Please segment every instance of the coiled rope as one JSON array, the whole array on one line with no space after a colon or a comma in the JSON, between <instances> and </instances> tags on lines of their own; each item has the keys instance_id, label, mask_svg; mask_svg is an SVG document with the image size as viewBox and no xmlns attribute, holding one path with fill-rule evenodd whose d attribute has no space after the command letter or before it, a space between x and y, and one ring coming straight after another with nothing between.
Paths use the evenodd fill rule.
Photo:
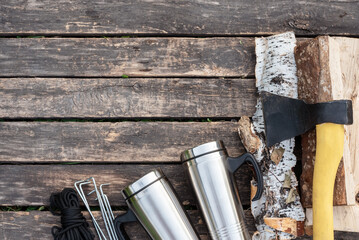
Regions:
<instances>
[{"instance_id":1,"label":"coiled rope","mask_svg":"<svg viewBox=\"0 0 359 240\"><path fill-rule=\"evenodd\" d=\"M62 228L55 226L52 229L52 234L55 240L93 240L95 236L94 235L89 228L89 225L81 212L79 200L77 194L73 189L69 188L65 188L62 192L58 193L53 193L50 198L50 210L53 214L57 216L61 216L61 220Z\"/></svg>"}]
</instances>

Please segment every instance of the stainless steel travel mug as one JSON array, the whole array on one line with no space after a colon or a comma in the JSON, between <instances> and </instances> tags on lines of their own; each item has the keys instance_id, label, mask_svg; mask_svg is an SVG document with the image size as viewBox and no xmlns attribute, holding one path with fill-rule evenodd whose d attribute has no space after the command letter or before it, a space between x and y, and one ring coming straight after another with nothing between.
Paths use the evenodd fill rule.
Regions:
<instances>
[{"instance_id":1,"label":"stainless steel travel mug","mask_svg":"<svg viewBox=\"0 0 359 240\"><path fill-rule=\"evenodd\" d=\"M236 170L245 162L252 163L256 172L258 185L256 194L253 200L258 200L261 195L263 187L263 181L261 172L257 163L252 154L248 153L236 158L229 157L222 141L213 141L182 152L181 156L181 160L189 176L190 181L199 202L200 207L210 232L212 239L217 240L247 240L251 239L246 227L244 214L233 175Z\"/></svg>"},{"instance_id":2,"label":"stainless steel travel mug","mask_svg":"<svg viewBox=\"0 0 359 240\"><path fill-rule=\"evenodd\" d=\"M117 234L120 239L129 239L124 230L123 223L130 222L139 221L152 239L159 240L197 240L199 238L185 211L180 203L172 186L160 169L156 169L141 178L124 189L122 193L129 208L128 212L123 215L118 216L115 220L115 226Z\"/></svg>"}]
</instances>

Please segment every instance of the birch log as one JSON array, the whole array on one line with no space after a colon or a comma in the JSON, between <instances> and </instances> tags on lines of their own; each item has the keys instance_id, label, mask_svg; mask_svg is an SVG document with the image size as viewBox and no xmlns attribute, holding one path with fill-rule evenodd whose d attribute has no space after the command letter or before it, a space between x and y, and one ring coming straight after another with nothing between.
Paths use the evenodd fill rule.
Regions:
<instances>
[{"instance_id":1,"label":"birch log","mask_svg":"<svg viewBox=\"0 0 359 240\"><path fill-rule=\"evenodd\" d=\"M262 169L264 184L264 192L260 200L251 203L252 213L256 221L257 232L252 238L256 240L287 239L292 239L303 234L303 222L305 217L304 213L297 190L298 182L292 170L296 163L296 158L293 152L295 140L293 139L286 140L270 148L265 147L265 137L262 107L260 100L258 100L255 113L251 123L248 117L243 117L239 122L239 134L244 145L249 152L253 153ZM294 49L296 42L295 35L291 32L287 32L282 34L256 39L256 86L259 92L266 91L279 95L288 97L297 98L297 87L296 66L294 56ZM255 184L253 180L252 189L255 190Z\"/></svg>"}]
</instances>

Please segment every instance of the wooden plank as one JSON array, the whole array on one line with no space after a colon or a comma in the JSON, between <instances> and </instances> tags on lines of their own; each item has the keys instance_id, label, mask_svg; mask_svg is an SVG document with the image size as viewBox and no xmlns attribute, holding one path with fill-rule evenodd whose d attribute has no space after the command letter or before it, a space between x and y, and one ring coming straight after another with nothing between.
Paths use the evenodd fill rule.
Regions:
<instances>
[{"instance_id":1,"label":"wooden plank","mask_svg":"<svg viewBox=\"0 0 359 240\"><path fill-rule=\"evenodd\" d=\"M89 0L71 2L46 0L42 1L25 1L20 4L15 0L1 2L0 32L4 35L31 34L62 35L107 35L128 34L189 35L205 35L209 34L234 35L272 34L287 31L294 31L299 35L333 34L340 35L359 35L358 18L359 7L356 1L345 0L329 2L313 1L304 1L274 0L263 3L255 3L249 0L242 1L228 0L224 2L216 1L201 1L197 0L176 2L177 1L143 1L135 0L94 2Z\"/></svg>"},{"instance_id":2,"label":"wooden plank","mask_svg":"<svg viewBox=\"0 0 359 240\"><path fill-rule=\"evenodd\" d=\"M119 163L128 162L136 163L163 162L180 162L180 153L187 149L210 141L223 139L231 156L235 156L244 152L237 133L237 122L226 122L119 122L115 123L103 122L0 122L0 162L35 162L39 163L52 162L60 163L73 161L82 163L89 162L115 162Z\"/></svg>"},{"instance_id":3,"label":"wooden plank","mask_svg":"<svg viewBox=\"0 0 359 240\"><path fill-rule=\"evenodd\" d=\"M31 211L27 212L0 212L0 235L1 239L6 240L18 239L20 237L27 240L44 239L52 239L51 230L52 226L60 226L60 219L58 216L54 216L50 213L46 211ZM209 239L208 232L206 227L201 219L197 210L189 210L188 212L192 221L202 240L206 240ZM149 239L142 227L137 223L129 223L125 228L131 240L140 240ZM359 237L358 233L343 232L335 231L335 240L357 240ZM254 225L254 220L250 213L250 210L245 210L246 223L250 233L252 234L255 230ZM303 236L296 240L310 240L313 238L308 236ZM116 211L115 215L124 213L122 211ZM86 218L89 219L89 214L83 212ZM94 216L99 217L99 212L94 212ZM92 225L90 222L91 229L93 229Z\"/></svg>"},{"instance_id":4,"label":"wooden plank","mask_svg":"<svg viewBox=\"0 0 359 240\"><path fill-rule=\"evenodd\" d=\"M125 206L124 198L121 193L122 189L156 168L161 168L173 186L179 197L179 200L185 205L195 205L194 196L187 181L184 168L181 164L163 164L159 165L145 164L124 164L110 165L105 165L2 165L0 169L0 205L5 206L13 206L48 205L49 198L52 192L58 192L67 187L73 187L74 182L86 179L91 176L95 178L97 184L104 183L112 183L106 189L106 193L112 206ZM249 185L252 176L249 167L243 167L235 174L243 205L249 205L250 194ZM98 205L95 201L90 198L89 201L91 205Z\"/></svg>"},{"instance_id":5,"label":"wooden plank","mask_svg":"<svg viewBox=\"0 0 359 240\"><path fill-rule=\"evenodd\" d=\"M52 226L61 226L60 220L60 216L53 216L50 212L44 211L32 211L28 212L0 212L0 238L4 240L17 239L21 236L22 239L30 240L35 239L52 239L51 230ZM201 218L198 210L189 210L188 213L195 227L201 238L201 240L210 239L207 228ZM139 223L130 223L126 224L125 228L131 240L139 240L150 239ZM253 217L251 215L249 210L245 210L246 224L251 234L255 230ZM93 213L95 217L101 221L101 217L99 212L95 211ZM125 213L123 211L114 211L115 216ZM83 211L84 216L89 220L90 216L87 212ZM92 231L95 233L92 223L89 223Z\"/></svg>"},{"instance_id":6,"label":"wooden plank","mask_svg":"<svg viewBox=\"0 0 359 240\"><path fill-rule=\"evenodd\" d=\"M178 78L173 79L123 78L92 79L56 78L1 78L0 83L0 118L133 118L157 118L235 118L244 115L251 116L254 112L256 101L256 91L254 79L200 79Z\"/></svg>"},{"instance_id":7,"label":"wooden plank","mask_svg":"<svg viewBox=\"0 0 359 240\"><path fill-rule=\"evenodd\" d=\"M0 238L4 240L17 239L20 237L27 240L38 239L53 239L51 232L51 228L54 226L61 226L60 217L58 216L53 216L49 211L32 211L26 212L20 211L22 212L0 212ZM208 235L208 231L197 210L190 210L188 213L192 221L202 240L209 239ZM150 239L143 228L139 223L128 223L125 228L131 240L139 239L138 240ZM86 217L90 225L91 230L95 235L95 229L90 221L90 217L87 212L83 211L84 216ZM100 212L94 210L93 214L100 224L102 221ZM246 215L247 219L246 220L254 226L253 220L248 213ZM116 216L125 212L123 211L115 211L114 214Z\"/></svg>"},{"instance_id":8,"label":"wooden plank","mask_svg":"<svg viewBox=\"0 0 359 240\"><path fill-rule=\"evenodd\" d=\"M131 76L219 76L238 77L253 76L254 58L254 51L253 38L105 38L0 38L0 76L44 76L69 77L78 76L85 77L89 76L104 77L109 76L120 77L124 74Z\"/></svg>"}]
</instances>

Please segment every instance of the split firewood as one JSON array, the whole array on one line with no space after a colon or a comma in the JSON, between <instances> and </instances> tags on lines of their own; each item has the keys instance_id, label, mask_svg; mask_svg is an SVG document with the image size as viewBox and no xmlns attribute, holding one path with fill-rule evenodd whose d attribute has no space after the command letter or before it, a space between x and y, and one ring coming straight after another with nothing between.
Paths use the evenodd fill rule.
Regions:
<instances>
[{"instance_id":1,"label":"split firewood","mask_svg":"<svg viewBox=\"0 0 359 240\"><path fill-rule=\"evenodd\" d=\"M240 128L239 134L243 144L247 151L251 153L254 153L260 149L263 143L261 141L259 137L255 134L254 133L253 127L248 116L244 116L238 121L239 125L239 130Z\"/></svg>"},{"instance_id":2,"label":"split firewood","mask_svg":"<svg viewBox=\"0 0 359 240\"><path fill-rule=\"evenodd\" d=\"M353 106L354 121L352 125L345 125L345 139L343 159L338 169L336 179L334 193L334 214L334 230L359 232L359 203L356 199L359 194L359 165L357 162L359 154L358 141L359 143L359 99L358 94L359 84L358 80L359 72L359 39L340 37L334 37L323 36L317 38L299 43L295 51L295 55L298 71L298 88L299 98L311 103L343 99L351 99ZM313 171L315 159L316 143L316 139L315 130L302 136L302 162L303 169L301 179L301 185L302 199L307 214L306 229L311 230L312 218L312 209L310 208L312 203L312 193Z\"/></svg>"},{"instance_id":3,"label":"split firewood","mask_svg":"<svg viewBox=\"0 0 359 240\"><path fill-rule=\"evenodd\" d=\"M298 69L298 75L299 79L298 86L298 90L299 98L304 100L308 103L313 103L329 101L333 100L333 90L337 90L337 88L332 89L331 76L339 72L332 67L329 67L329 37L321 37L314 40L300 43L296 48L295 53ZM316 138L315 129L314 129L302 135L302 160L303 172L301 178L302 201L303 207L308 208L312 206L312 192L313 178L314 162L316 151ZM345 179L339 176L344 176L344 170L342 162L338 168L334 194L334 205L346 205ZM334 53L338 53L337 47L335 42L333 42L332 50ZM332 61L338 61L338 65L335 67L340 67L339 60L334 60L333 57L338 58L331 52ZM342 78L339 76L335 76L335 78Z\"/></svg>"},{"instance_id":4,"label":"split firewood","mask_svg":"<svg viewBox=\"0 0 359 240\"><path fill-rule=\"evenodd\" d=\"M253 237L253 239L269 240L276 239L292 239L303 233L304 210L301 205L299 196L296 192L298 182L292 170L296 163L296 158L293 152L295 140L293 139L286 140L268 149L265 144L265 136L263 114L260 100L258 100L255 113L251 120L243 116L239 122L239 134L246 149L253 154L260 165L263 172L264 186L264 192L260 200L251 202L251 210L256 222L256 226L258 231ZM294 33L289 32L269 37L256 39L256 85L259 92L265 91L288 97L297 98L297 87L296 66L294 56L294 49L296 42ZM252 190L255 190L255 182L252 181Z\"/></svg>"},{"instance_id":5,"label":"split firewood","mask_svg":"<svg viewBox=\"0 0 359 240\"><path fill-rule=\"evenodd\" d=\"M304 234L304 230L303 232L304 226L304 222L302 221L297 221L291 218L268 218L264 217L264 223L273 228L281 231L289 233L295 236L300 236ZM302 232L297 232L300 231Z\"/></svg>"}]
</instances>

